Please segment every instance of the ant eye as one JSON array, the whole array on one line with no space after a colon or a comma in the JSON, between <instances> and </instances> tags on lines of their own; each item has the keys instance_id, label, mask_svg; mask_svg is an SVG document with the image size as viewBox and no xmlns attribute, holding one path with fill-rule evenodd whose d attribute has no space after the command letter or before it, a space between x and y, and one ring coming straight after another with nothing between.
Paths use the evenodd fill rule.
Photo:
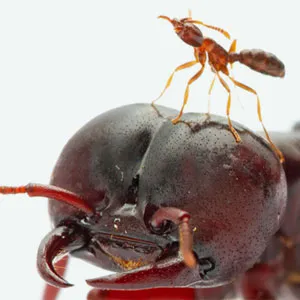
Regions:
<instances>
[{"instance_id":1,"label":"ant eye","mask_svg":"<svg viewBox=\"0 0 300 300\"><path fill-rule=\"evenodd\" d=\"M161 235L168 234L172 232L174 228L174 223L168 220L164 220L159 226L155 227L150 223L150 227L152 232L155 234Z\"/></svg>"}]
</instances>

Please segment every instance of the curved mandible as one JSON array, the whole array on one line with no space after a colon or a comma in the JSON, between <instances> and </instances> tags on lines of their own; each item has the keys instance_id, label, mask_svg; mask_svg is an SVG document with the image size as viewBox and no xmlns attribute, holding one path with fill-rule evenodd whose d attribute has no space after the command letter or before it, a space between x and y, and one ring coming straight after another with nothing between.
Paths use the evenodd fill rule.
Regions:
<instances>
[{"instance_id":1,"label":"curved mandible","mask_svg":"<svg viewBox=\"0 0 300 300\"><path fill-rule=\"evenodd\" d=\"M68 226L61 226L54 229L49 233L45 237L42 241L39 247L37 257L37 267L40 274L43 279L48 283L57 287L63 288L73 286L69 283L59 275L55 269L54 264L55 260L61 259L62 257L66 255L70 252L82 248L86 244L86 240L82 232L78 231L78 227Z\"/></svg>"}]
</instances>

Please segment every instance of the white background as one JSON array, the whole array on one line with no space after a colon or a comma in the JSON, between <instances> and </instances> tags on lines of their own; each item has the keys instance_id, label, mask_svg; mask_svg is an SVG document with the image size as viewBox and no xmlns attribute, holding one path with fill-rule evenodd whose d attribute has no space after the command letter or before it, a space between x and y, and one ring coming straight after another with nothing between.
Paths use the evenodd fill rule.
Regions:
<instances>
[{"instance_id":1,"label":"white background","mask_svg":"<svg viewBox=\"0 0 300 300\"><path fill-rule=\"evenodd\" d=\"M186 17L188 8L192 8L193 18L227 29L238 42L238 49L259 48L275 53L286 65L286 78L281 79L265 76L239 65L235 67L234 74L237 79L256 89L260 93L265 124L269 130L288 130L292 124L300 118L299 105L299 31L300 25L298 1L253 0L249 1L195 1L129 1L32 1L2 0L0 4L0 132L1 136L0 159L0 185L19 185L31 182L47 183L56 160L64 144L82 125L95 116L112 108L136 102L149 102L158 96L172 70L178 65L193 59L193 51L176 36L168 22L155 18L161 14L176 17ZM47 199L31 198L24 196L6 197L0 196L0 267L0 299L39 299L44 284L37 273L35 265L36 253L39 243L50 229L47 212ZM89 288L83 280L103 275L102 271L74 258L66 278L77 286L63 291L59 299L84 299ZM257 119L255 97L240 89L234 89L232 118L246 124L252 129L261 129ZM208 67L201 79L192 86L187 111L207 111L207 92L213 76ZM172 86L160 103L175 108L180 107L186 82L200 67L196 66L177 75ZM212 112L224 115L227 95L218 82L212 96ZM230 43L223 36L203 27L204 35L213 37L227 49Z\"/></svg>"}]
</instances>

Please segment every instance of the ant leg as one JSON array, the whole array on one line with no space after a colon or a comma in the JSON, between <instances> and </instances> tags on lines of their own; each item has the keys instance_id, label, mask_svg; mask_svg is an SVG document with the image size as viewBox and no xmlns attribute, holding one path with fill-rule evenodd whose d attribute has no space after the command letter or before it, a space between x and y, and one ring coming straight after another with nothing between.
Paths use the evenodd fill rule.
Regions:
<instances>
[{"instance_id":1,"label":"ant leg","mask_svg":"<svg viewBox=\"0 0 300 300\"><path fill-rule=\"evenodd\" d=\"M270 137L268 132L265 127L262 120L261 107L260 100L258 95L256 91L250 87L244 84L239 82L232 78L233 77L228 76L235 85L255 95L256 95L257 101L257 110L258 118L262 126L266 137L272 148L275 152L280 160L281 163L285 162L284 161L284 157L282 153L275 145L272 141Z\"/></svg>"},{"instance_id":2,"label":"ant leg","mask_svg":"<svg viewBox=\"0 0 300 300\"><path fill-rule=\"evenodd\" d=\"M152 106L154 106L154 104L157 100L161 98L167 89L170 85L172 81L174 75L177 71L185 69L193 66L199 62L196 59L195 61L191 61L183 64L177 67L173 72L169 78L164 89L161 93L159 97L152 101Z\"/></svg>"},{"instance_id":3,"label":"ant leg","mask_svg":"<svg viewBox=\"0 0 300 300\"><path fill-rule=\"evenodd\" d=\"M205 64L203 64L201 69L189 80L185 91L183 104L179 113L177 117L173 119L172 118L172 123L175 124L179 121L183 113L184 108L187 103L189 94L189 86L200 77L204 70L205 66Z\"/></svg>"},{"instance_id":4,"label":"ant leg","mask_svg":"<svg viewBox=\"0 0 300 300\"><path fill-rule=\"evenodd\" d=\"M219 32L225 36L226 38L231 39L231 37L229 33L225 30L221 28L214 26L209 25L202 22L203 21L195 20L188 20L185 22L189 23L198 24L214 30Z\"/></svg>"},{"instance_id":5,"label":"ant leg","mask_svg":"<svg viewBox=\"0 0 300 300\"><path fill-rule=\"evenodd\" d=\"M223 86L227 91L229 95L228 96L226 112L227 117L228 121L229 128L234 137L236 141L236 142L240 142L241 140L240 136L234 128L231 121L230 117L231 99L231 91L228 85L224 80L219 74L217 71L216 74L218 77L218 78Z\"/></svg>"},{"instance_id":6,"label":"ant leg","mask_svg":"<svg viewBox=\"0 0 300 300\"><path fill-rule=\"evenodd\" d=\"M229 54L236 53L236 48L237 40L235 39L232 43L230 47L228 52ZM230 63L231 67L232 70L233 67L233 63Z\"/></svg>"},{"instance_id":7,"label":"ant leg","mask_svg":"<svg viewBox=\"0 0 300 300\"><path fill-rule=\"evenodd\" d=\"M209 117L210 113L211 99L212 88L213 89L215 83L216 77L216 75L215 75L212 82L211 83L208 94L209 98L208 99L208 110L207 114Z\"/></svg>"},{"instance_id":8,"label":"ant leg","mask_svg":"<svg viewBox=\"0 0 300 300\"><path fill-rule=\"evenodd\" d=\"M236 52L236 48L237 40L235 40L237 39L233 40L233 42L232 42L228 52L231 53Z\"/></svg>"}]
</instances>

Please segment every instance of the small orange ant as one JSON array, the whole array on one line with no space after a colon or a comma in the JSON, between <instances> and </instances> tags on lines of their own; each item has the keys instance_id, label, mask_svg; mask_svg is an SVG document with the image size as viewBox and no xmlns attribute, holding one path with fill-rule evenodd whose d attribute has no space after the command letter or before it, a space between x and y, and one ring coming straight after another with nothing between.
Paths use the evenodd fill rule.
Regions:
<instances>
[{"instance_id":1,"label":"small orange ant","mask_svg":"<svg viewBox=\"0 0 300 300\"><path fill-rule=\"evenodd\" d=\"M232 65L235 62L239 62L258 72L276 77L284 77L285 73L285 69L284 65L274 54L266 52L262 50L255 49L251 50L244 50L240 52L236 52L236 40L233 41L228 52L212 38L204 37L200 29L194 24L198 24L217 31L221 33L230 40L230 33L220 28L209 25L197 20L193 20L189 11L189 17L180 19L170 19L169 17L161 15L158 18L167 20L172 24L177 35L186 43L194 48L194 52L195 60L182 64L175 69L169 78L164 89L158 98L152 102L152 106L163 95L172 82L173 77L176 72L193 66L199 62L202 68L188 81L185 92L183 104L179 113L172 121L174 125L179 121L183 113L184 108L188 100L190 85L200 77L203 72L207 58L212 71L215 75L209 90L210 95L215 82L216 76L228 93L226 113L230 130L235 138L236 142L240 142L241 138L233 126L230 118L231 98L231 91L228 85L221 76L220 72L224 74L237 86L247 91L256 95L257 99L257 112L260 123L261 123L267 139L273 149L277 154L282 163L284 158L282 153L273 143L262 121L260 100L256 91L250 87L240 82L236 81L233 77L229 75L228 64Z\"/></svg>"}]
</instances>

